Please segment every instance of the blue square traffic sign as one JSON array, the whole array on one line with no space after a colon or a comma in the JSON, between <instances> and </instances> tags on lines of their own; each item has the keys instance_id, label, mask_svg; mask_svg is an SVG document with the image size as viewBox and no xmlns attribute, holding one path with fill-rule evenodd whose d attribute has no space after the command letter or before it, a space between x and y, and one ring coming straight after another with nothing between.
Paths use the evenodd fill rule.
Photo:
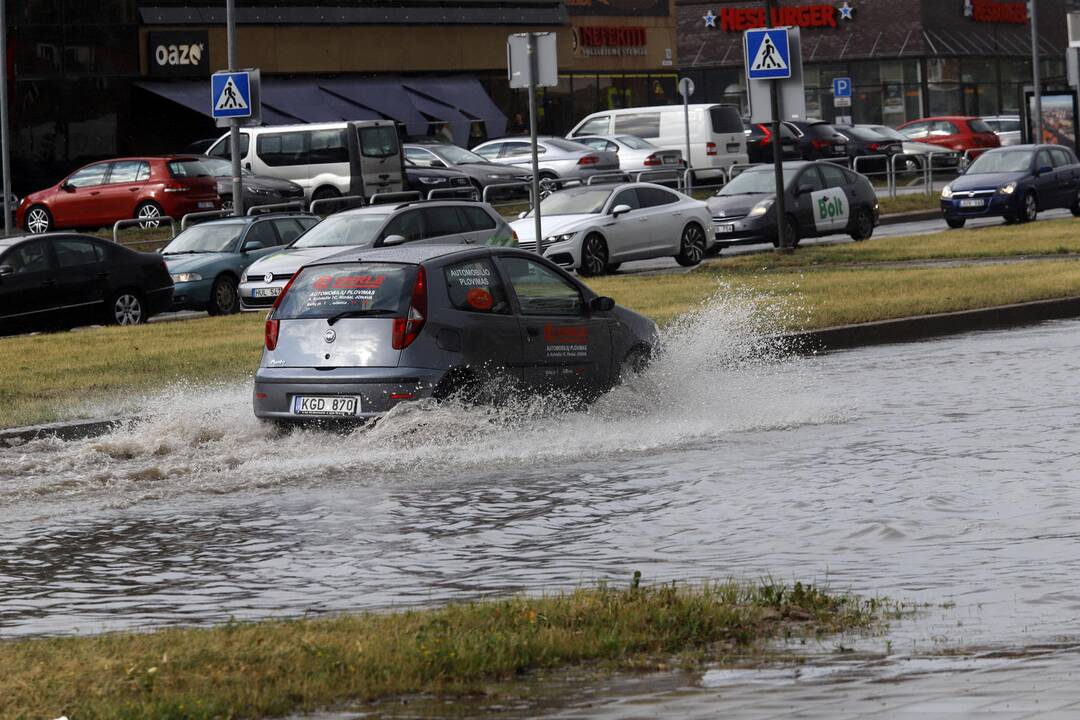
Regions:
<instances>
[{"instance_id":1,"label":"blue square traffic sign","mask_svg":"<svg viewBox=\"0 0 1080 720\"><path fill-rule=\"evenodd\" d=\"M216 119L223 118L247 118L252 116L252 101L250 89L250 80L248 71L239 71L235 72L222 72L213 74L211 80L211 101L212 117Z\"/></svg>"},{"instance_id":2,"label":"blue square traffic sign","mask_svg":"<svg viewBox=\"0 0 1080 720\"><path fill-rule=\"evenodd\" d=\"M834 97L839 98L845 97L850 98L852 94L852 85L851 78L847 77L838 77L833 79L833 93Z\"/></svg>"},{"instance_id":3,"label":"blue square traffic sign","mask_svg":"<svg viewBox=\"0 0 1080 720\"><path fill-rule=\"evenodd\" d=\"M787 28L765 28L746 31L744 37L744 52L748 79L755 80L786 79L792 76Z\"/></svg>"}]
</instances>

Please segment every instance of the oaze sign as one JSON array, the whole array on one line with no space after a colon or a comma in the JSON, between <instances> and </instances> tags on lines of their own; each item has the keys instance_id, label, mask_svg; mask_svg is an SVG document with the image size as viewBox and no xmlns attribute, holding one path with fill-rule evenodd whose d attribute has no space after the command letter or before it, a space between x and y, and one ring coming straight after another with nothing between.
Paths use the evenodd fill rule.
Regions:
<instances>
[{"instance_id":1,"label":"oaze sign","mask_svg":"<svg viewBox=\"0 0 1080 720\"><path fill-rule=\"evenodd\" d=\"M209 74L209 62L208 35L206 31L160 31L147 33L147 63L150 75L159 76L205 76Z\"/></svg>"}]
</instances>

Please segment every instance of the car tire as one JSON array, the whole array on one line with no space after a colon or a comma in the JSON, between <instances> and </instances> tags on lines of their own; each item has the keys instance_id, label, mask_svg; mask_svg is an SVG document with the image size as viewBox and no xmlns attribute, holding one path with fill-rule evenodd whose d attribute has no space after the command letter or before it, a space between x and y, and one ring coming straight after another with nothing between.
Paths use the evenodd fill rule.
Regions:
<instances>
[{"instance_id":1,"label":"car tire","mask_svg":"<svg viewBox=\"0 0 1080 720\"><path fill-rule=\"evenodd\" d=\"M1070 206L1070 210L1074 217L1080 217L1080 192L1078 192L1074 199L1074 203Z\"/></svg>"},{"instance_id":2,"label":"car tire","mask_svg":"<svg viewBox=\"0 0 1080 720\"><path fill-rule=\"evenodd\" d=\"M160 219L164 214L160 205L151 201L146 201L138 205L135 211L135 218L140 220L138 227L142 229L151 229L160 227L161 223Z\"/></svg>"},{"instance_id":3,"label":"car tire","mask_svg":"<svg viewBox=\"0 0 1080 720\"><path fill-rule=\"evenodd\" d=\"M639 375L647 369L652 359L652 352L650 347L642 345L638 345L631 349L627 354L620 367L620 382L625 382L630 375Z\"/></svg>"},{"instance_id":4,"label":"car tire","mask_svg":"<svg viewBox=\"0 0 1080 720\"><path fill-rule=\"evenodd\" d=\"M788 215L785 226L786 234L790 247L794 248L798 247L800 240L798 225L793 216ZM774 248L780 248L779 237L777 236L772 242Z\"/></svg>"},{"instance_id":5,"label":"car tire","mask_svg":"<svg viewBox=\"0 0 1080 720\"><path fill-rule=\"evenodd\" d=\"M610 263L606 265L605 272L611 274L616 273L622 265L621 261L616 263Z\"/></svg>"},{"instance_id":6,"label":"car tire","mask_svg":"<svg viewBox=\"0 0 1080 720\"><path fill-rule=\"evenodd\" d=\"M946 217L945 220L948 227L952 229L960 229L964 227L967 219L961 218L952 218Z\"/></svg>"},{"instance_id":7,"label":"car tire","mask_svg":"<svg viewBox=\"0 0 1080 720\"><path fill-rule=\"evenodd\" d=\"M132 289L125 289L117 292L112 295L106 307L106 323L112 325L135 325L145 323L147 319L144 301L140 293Z\"/></svg>"},{"instance_id":8,"label":"car tire","mask_svg":"<svg viewBox=\"0 0 1080 720\"><path fill-rule=\"evenodd\" d=\"M215 281L211 289L210 300L207 309L208 313L212 316L226 315L236 313L239 309L239 298L237 282L231 276L221 275Z\"/></svg>"},{"instance_id":9,"label":"car tire","mask_svg":"<svg viewBox=\"0 0 1080 720\"><path fill-rule=\"evenodd\" d=\"M707 243L704 231L698 223L690 223L684 228L680 241L680 251L674 258L681 267L692 267L701 263L705 256Z\"/></svg>"},{"instance_id":10,"label":"car tire","mask_svg":"<svg viewBox=\"0 0 1080 720\"><path fill-rule=\"evenodd\" d=\"M1037 199L1034 193L1030 191L1025 194L1023 202L1023 207L1019 217L1021 223L1034 222L1037 218L1038 212Z\"/></svg>"},{"instance_id":11,"label":"car tire","mask_svg":"<svg viewBox=\"0 0 1080 720\"><path fill-rule=\"evenodd\" d=\"M852 229L850 235L854 241L858 242L867 240L873 235L874 227L872 216L869 211L863 208L856 211L852 221Z\"/></svg>"},{"instance_id":12,"label":"car tire","mask_svg":"<svg viewBox=\"0 0 1080 720\"><path fill-rule=\"evenodd\" d=\"M581 257L581 263L579 269L580 274L587 277L603 275L608 265L609 254L605 239L597 233L592 233L585 238L582 244Z\"/></svg>"},{"instance_id":13,"label":"car tire","mask_svg":"<svg viewBox=\"0 0 1080 720\"><path fill-rule=\"evenodd\" d=\"M24 225L26 230L32 234L39 234L48 232L53 229L53 217L47 208L42 205L33 205L28 210L24 219Z\"/></svg>"},{"instance_id":14,"label":"car tire","mask_svg":"<svg viewBox=\"0 0 1080 720\"><path fill-rule=\"evenodd\" d=\"M1013 225L1018 223L1019 221L1018 217L1013 215L1006 215L1002 217L1005 225Z\"/></svg>"}]
</instances>

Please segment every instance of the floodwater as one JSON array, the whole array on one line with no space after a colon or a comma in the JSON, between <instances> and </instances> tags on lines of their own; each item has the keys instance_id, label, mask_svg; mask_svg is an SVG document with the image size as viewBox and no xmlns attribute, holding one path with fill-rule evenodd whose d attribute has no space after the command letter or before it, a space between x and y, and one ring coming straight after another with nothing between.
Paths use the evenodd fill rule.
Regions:
<instances>
[{"instance_id":1,"label":"floodwater","mask_svg":"<svg viewBox=\"0 0 1080 720\"><path fill-rule=\"evenodd\" d=\"M541 592L607 580L623 584L638 569L648 581L738 578L806 581L928 605L918 616L895 624L886 639L896 651L925 652L946 648L1066 641L1080 629L1080 498L1076 378L1080 375L1080 323L1071 321L810 357L788 356L765 340L771 312L745 297L716 301L668 332L668 351L644 376L613 392L587 411L561 411L556 403L539 401L500 408L412 408L353 434L306 430L279 437L250 417L249 386L176 387L148 400L144 421L99 438L68 442L47 439L0 450L0 636L78 632L392 607L514 591Z\"/></svg>"}]
</instances>

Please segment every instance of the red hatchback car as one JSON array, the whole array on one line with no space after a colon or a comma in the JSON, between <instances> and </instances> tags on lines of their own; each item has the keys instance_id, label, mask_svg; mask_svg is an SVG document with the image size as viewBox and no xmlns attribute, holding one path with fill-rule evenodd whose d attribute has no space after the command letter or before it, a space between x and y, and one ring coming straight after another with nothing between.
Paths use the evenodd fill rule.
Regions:
<instances>
[{"instance_id":1,"label":"red hatchback car","mask_svg":"<svg viewBox=\"0 0 1080 720\"><path fill-rule=\"evenodd\" d=\"M925 118L900 125L897 130L914 141L931 144L960 152L971 150L982 150L1000 147L1000 139L982 119L976 117L954 116Z\"/></svg>"},{"instance_id":2,"label":"red hatchback car","mask_svg":"<svg viewBox=\"0 0 1080 720\"><path fill-rule=\"evenodd\" d=\"M16 215L16 224L32 233L42 233L63 228L89 228L110 225L120 219L141 218L147 221L141 227L157 227L156 219L164 215L178 219L187 213L221 208L221 200L217 192L217 180L197 158L182 156L113 159L90 164L77 170L53 187L30 194L21 202Z\"/></svg>"}]
</instances>

